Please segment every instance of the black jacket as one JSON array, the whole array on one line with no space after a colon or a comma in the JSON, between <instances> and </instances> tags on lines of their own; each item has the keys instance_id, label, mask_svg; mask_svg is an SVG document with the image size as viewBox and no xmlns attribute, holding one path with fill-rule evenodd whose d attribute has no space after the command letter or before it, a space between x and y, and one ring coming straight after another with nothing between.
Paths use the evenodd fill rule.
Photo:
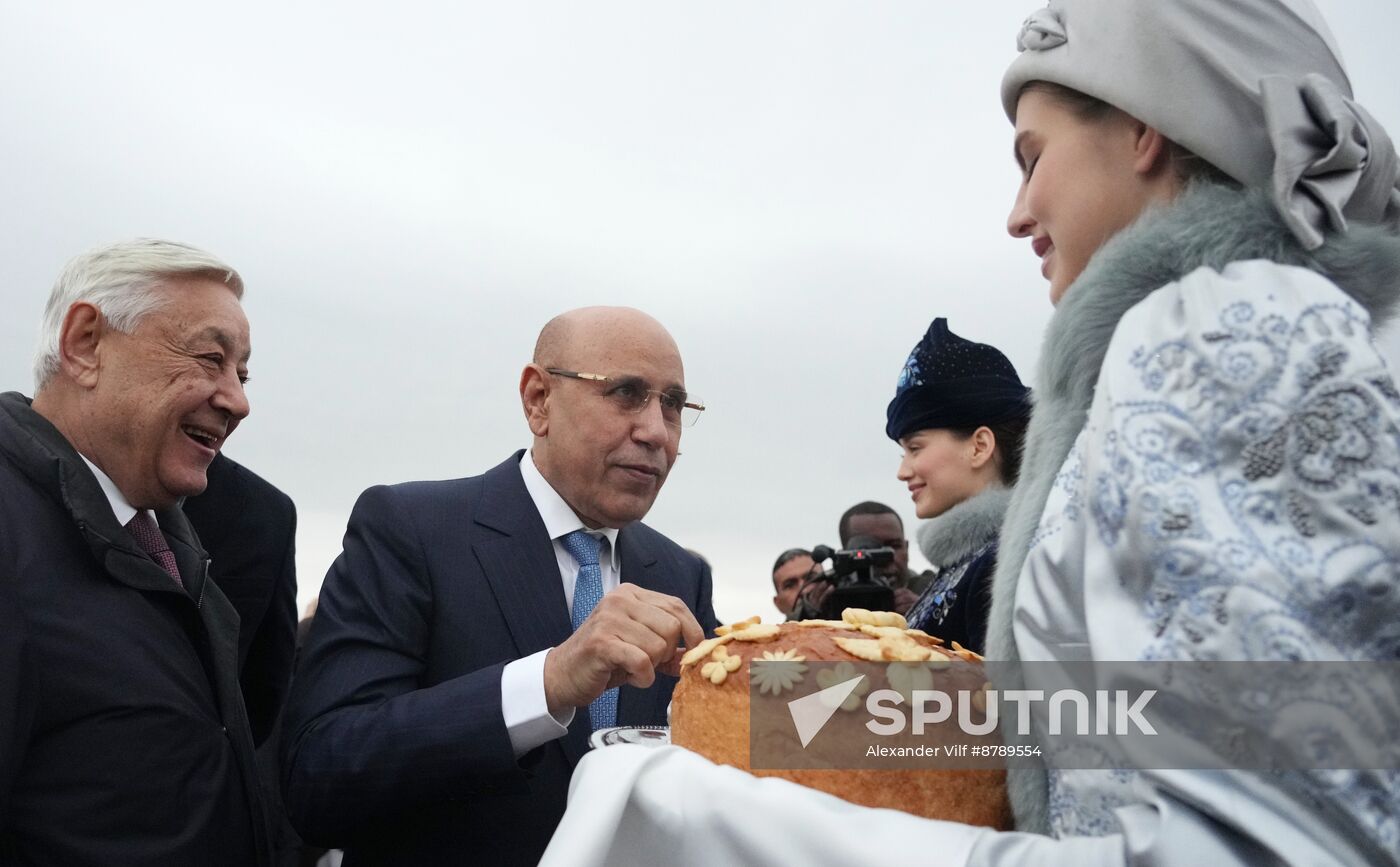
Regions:
<instances>
[{"instance_id":1,"label":"black jacket","mask_svg":"<svg viewBox=\"0 0 1400 867\"><path fill-rule=\"evenodd\" d=\"M219 453L207 470L208 486L202 494L184 501L183 510L211 558L210 575L240 615L238 661L243 694L255 743L261 745L272 731L288 691L294 659L297 629L295 555L296 511L289 496L241 465Z\"/></svg>"},{"instance_id":2,"label":"black jacket","mask_svg":"<svg viewBox=\"0 0 1400 867\"><path fill-rule=\"evenodd\" d=\"M117 522L94 476L68 442L17 393L0 394L0 864L113 865L117 864L240 865L268 863L268 839L262 801L257 788L252 744L237 678L237 614L209 577L206 555L178 507L156 512L189 592L182 591Z\"/></svg>"}]
</instances>

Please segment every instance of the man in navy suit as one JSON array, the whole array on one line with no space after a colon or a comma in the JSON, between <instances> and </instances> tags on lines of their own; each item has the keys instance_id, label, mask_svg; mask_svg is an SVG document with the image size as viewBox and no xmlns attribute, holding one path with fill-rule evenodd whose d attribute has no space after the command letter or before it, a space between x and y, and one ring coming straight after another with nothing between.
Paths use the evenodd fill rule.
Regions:
<instances>
[{"instance_id":1,"label":"man in navy suit","mask_svg":"<svg viewBox=\"0 0 1400 867\"><path fill-rule=\"evenodd\" d=\"M708 566L641 522L677 457L682 427L704 407L686 392L680 352L662 325L636 310L588 307L561 315L545 326L519 385L533 446L476 478L371 488L362 495L350 519L342 552L326 579L287 711L284 784L292 822L309 842L347 849L346 865L535 864L563 813L570 776L593 730L616 724L663 724L682 647L693 646L715 627Z\"/></svg>"}]
</instances>

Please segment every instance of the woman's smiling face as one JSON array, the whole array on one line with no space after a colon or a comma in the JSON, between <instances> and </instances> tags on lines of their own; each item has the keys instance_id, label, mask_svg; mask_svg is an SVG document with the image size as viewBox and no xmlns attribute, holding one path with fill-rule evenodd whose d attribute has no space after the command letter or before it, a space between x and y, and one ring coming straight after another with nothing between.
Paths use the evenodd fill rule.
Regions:
<instances>
[{"instance_id":1,"label":"woman's smiling face","mask_svg":"<svg viewBox=\"0 0 1400 867\"><path fill-rule=\"evenodd\" d=\"M1079 277L1095 253L1111 237L1133 222L1161 191L1160 154L1149 149L1164 150L1161 135L1121 111L1106 107L1099 117L1087 118L1054 93L1032 85L1020 96L1016 118L1015 155L1024 177L1007 224L1012 237L1031 238L1033 251L1042 259L1042 275L1049 281L1051 302L1057 305L1067 288Z\"/></svg>"},{"instance_id":2,"label":"woman's smiling face","mask_svg":"<svg viewBox=\"0 0 1400 867\"><path fill-rule=\"evenodd\" d=\"M962 437L947 429L927 429L914 432L899 439L903 454L896 477L907 484L917 517L924 519L935 517L979 492L986 483L985 474L978 472L987 459L978 461L976 444L972 438Z\"/></svg>"}]
</instances>

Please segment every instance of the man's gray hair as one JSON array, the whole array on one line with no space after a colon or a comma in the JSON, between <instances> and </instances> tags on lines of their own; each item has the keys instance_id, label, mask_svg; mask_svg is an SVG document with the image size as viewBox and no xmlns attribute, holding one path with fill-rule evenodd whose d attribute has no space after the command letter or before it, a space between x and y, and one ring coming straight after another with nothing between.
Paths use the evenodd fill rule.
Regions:
<instances>
[{"instance_id":1,"label":"man's gray hair","mask_svg":"<svg viewBox=\"0 0 1400 867\"><path fill-rule=\"evenodd\" d=\"M200 277L223 283L241 300L243 293L243 280L235 270L213 255L190 245L155 239L135 239L98 248L79 255L67 263L54 284L43 317L34 366L36 392L44 388L60 368L60 337L64 319L71 306L78 302L91 303L100 311L109 326L122 333L131 333L145 315L153 311L161 302L160 285L169 278Z\"/></svg>"}]
</instances>

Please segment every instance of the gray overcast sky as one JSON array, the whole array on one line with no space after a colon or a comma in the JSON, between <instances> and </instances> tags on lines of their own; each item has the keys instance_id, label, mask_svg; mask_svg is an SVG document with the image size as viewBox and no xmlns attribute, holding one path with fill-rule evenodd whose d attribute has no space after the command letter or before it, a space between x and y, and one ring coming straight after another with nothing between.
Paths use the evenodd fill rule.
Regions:
<instances>
[{"instance_id":1,"label":"gray overcast sky","mask_svg":"<svg viewBox=\"0 0 1400 867\"><path fill-rule=\"evenodd\" d=\"M0 185L6 227L0 236L0 389L31 392L30 359L43 300L63 261L92 246L137 235L179 238L217 252L244 274L254 343L250 416L226 451L288 492L299 506L298 563L303 604L319 588L357 494L371 484L478 474L529 442L514 388L539 327L552 313L593 302L637 305L665 322L682 346L689 387L712 407L682 441L682 455L648 522L712 559L720 617L774 616L767 570L784 547L834 541L838 513L860 499L885 500L914 522L904 486L893 478L898 450L883 437L883 411L904 358L934 315L947 315L955 332L1000 346L1029 381L1050 307L1029 243L1008 238L1003 227L1018 182L997 91L1020 21L1040 3L1026 2L536 3L88 3L0 1ZM1400 31L1400 4L1389 0L1319 0L1347 58L1358 99L1400 136L1393 35Z\"/></svg>"}]
</instances>

